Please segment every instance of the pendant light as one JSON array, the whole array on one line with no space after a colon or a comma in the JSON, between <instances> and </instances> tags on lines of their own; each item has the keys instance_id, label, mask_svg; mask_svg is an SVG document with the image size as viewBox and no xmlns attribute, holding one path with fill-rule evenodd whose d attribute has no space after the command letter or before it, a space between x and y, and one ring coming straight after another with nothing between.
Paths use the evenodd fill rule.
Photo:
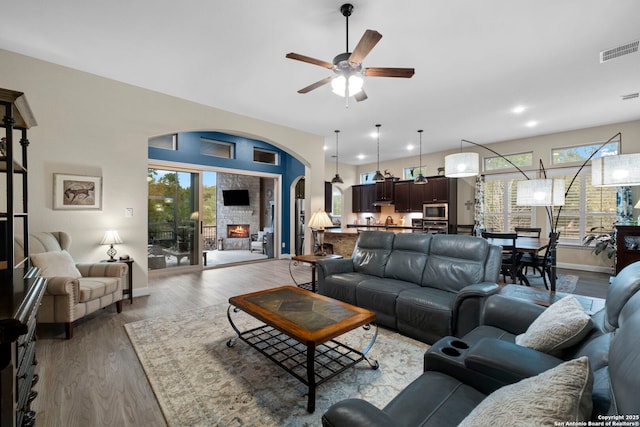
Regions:
<instances>
[{"instance_id":1,"label":"pendant light","mask_svg":"<svg viewBox=\"0 0 640 427\"><path fill-rule=\"evenodd\" d=\"M414 179L414 184L420 185L424 185L428 182L427 178L422 174L422 134L423 130L422 129L417 131L419 134L419 160L420 158L419 172L418 176Z\"/></svg>"},{"instance_id":2,"label":"pendant light","mask_svg":"<svg viewBox=\"0 0 640 427\"><path fill-rule=\"evenodd\" d=\"M336 150L335 154L336 162L336 173L334 177L331 181L331 183L335 184L340 183L340 184L344 183L343 179L340 176L338 170L338 135L340 132L340 130L335 130L336 140Z\"/></svg>"},{"instance_id":3,"label":"pendant light","mask_svg":"<svg viewBox=\"0 0 640 427\"><path fill-rule=\"evenodd\" d=\"M385 178L384 177L380 171L380 148L379 150L380 144L380 130L381 124L376 124L377 130L377 170L373 178L374 182L384 182Z\"/></svg>"}]
</instances>

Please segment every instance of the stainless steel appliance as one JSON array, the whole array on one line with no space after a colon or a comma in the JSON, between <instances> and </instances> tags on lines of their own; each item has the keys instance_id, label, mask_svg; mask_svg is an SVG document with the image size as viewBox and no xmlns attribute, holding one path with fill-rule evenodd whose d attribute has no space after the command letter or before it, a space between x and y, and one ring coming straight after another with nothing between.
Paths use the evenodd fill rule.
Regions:
<instances>
[{"instance_id":1,"label":"stainless steel appliance","mask_svg":"<svg viewBox=\"0 0 640 427\"><path fill-rule=\"evenodd\" d=\"M449 220L448 215L448 203L424 203L423 206L423 220L447 222Z\"/></svg>"},{"instance_id":2,"label":"stainless steel appliance","mask_svg":"<svg viewBox=\"0 0 640 427\"><path fill-rule=\"evenodd\" d=\"M295 201L295 255L302 255L304 252L304 244L305 224L304 199L298 198Z\"/></svg>"},{"instance_id":3,"label":"stainless steel appliance","mask_svg":"<svg viewBox=\"0 0 640 427\"><path fill-rule=\"evenodd\" d=\"M411 224L414 232L426 233L447 234L449 230L449 223L446 221L436 221L428 220L421 218L413 218Z\"/></svg>"}]
</instances>

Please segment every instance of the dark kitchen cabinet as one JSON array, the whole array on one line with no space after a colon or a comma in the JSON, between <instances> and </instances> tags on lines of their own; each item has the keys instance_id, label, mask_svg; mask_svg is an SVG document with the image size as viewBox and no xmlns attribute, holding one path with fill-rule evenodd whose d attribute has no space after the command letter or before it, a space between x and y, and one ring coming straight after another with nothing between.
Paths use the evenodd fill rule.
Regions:
<instances>
[{"instance_id":1,"label":"dark kitchen cabinet","mask_svg":"<svg viewBox=\"0 0 640 427\"><path fill-rule=\"evenodd\" d=\"M412 181L397 181L394 186L394 203L396 212L411 212L411 200L410 193L412 190L411 186L415 186Z\"/></svg>"},{"instance_id":2,"label":"dark kitchen cabinet","mask_svg":"<svg viewBox=\"0 0 640 427\"><path fill-rule=\"evenodd\" d=\"M396 178L386 178L384 182L375 182L375 195L376 201L381 202L394 203L394 183L399 180Z\"/></svg>"},{"instance_id":3,"label":"dark kitchen cabinet","mask_svg":"<svg viewBox=\"0 0 640 427\"><path fill-rule=\"evenodd\" d=\"M434 177L427 177L428 181L425 185L418 185L411 181L401 181L395 182L394 189L394 203L396 212L422 212L422 205L425 203L448 203L450 215L456 213L457 197L457 180L439 176Z\"/></svg>"},{"instance_id":4,"label":"dark kitchen cabinet","mask_svg":"<svg viewBox=\"0 0 640 427\"><path fill-rule=\"evenodd\" d=\"M376 186L373 184L365 184L363 185L356 185L352 186L352 212L357 213L380 212L380 208L373 205L376 199Z\"/></svg>"}]
</instances>

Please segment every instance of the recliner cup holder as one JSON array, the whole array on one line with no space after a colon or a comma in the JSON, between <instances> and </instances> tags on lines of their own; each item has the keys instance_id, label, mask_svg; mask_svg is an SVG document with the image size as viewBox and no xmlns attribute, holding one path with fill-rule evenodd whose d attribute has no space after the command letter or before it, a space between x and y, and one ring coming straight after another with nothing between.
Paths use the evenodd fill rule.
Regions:
<instances>
[{"instance_id":1,"label":"recliner cup holder","mask_svg":"<svg viewBox=\"0 0 640 427\"><path fill-rule=\"evenodd\" d=\"M462 349L464 350L469 348L469 345L465 342L458 340L454 340L450 342L450 344L451 346L456 348L458 349Z\"/></svg>"},{"instance_id":2,"label":"recliner cup holder","mask_svg":"<svg viewBox=\"0 0 640 427\"><path fill-rule=\"evenodd\" d=\"M461 355L461 354L459 351L452 347L446 347L442 348L442 350L443 353L448 356L457 357Z\"/></svg>"}]
</instances>

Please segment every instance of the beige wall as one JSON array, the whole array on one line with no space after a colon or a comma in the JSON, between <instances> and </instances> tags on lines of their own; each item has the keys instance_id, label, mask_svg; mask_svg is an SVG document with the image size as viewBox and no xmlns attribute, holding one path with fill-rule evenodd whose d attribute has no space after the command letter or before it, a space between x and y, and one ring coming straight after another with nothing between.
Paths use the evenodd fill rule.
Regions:
<instances>
[{"instance_id":1,"label":"beige wall","mask_svg":"<svg viewBox=\"0 0 640 427\"><path fill-rule=\"evenodd\" d=\"M95 261L105 258L106 247L97 245L106 229L118 229L124 243L117 247L119 254L127 253L135 259L134 278L134 295L145 294L147 285L147 139L151 136L183 131L212 130L248 136L267 141L291 153L307 167L308 210L323 207L324 157L322 137L183 100L9 52L0 49L0 87L25 92L38 123L29 133L29 196L30 226L32 231L61 230L69 232L73 238L71 253L77 261ZM64 173L103 177L103 209L99 211L61 211L52 209L52 173ZM124 216L125 208L133 208L134 215L131 219Z\"/></svg>"},{"instance_id":2,"label":"beige wall","mask_svg":"<svg viewBox=\"0 0 640 427\"><path fill-rule=\"evenodd\" d=\"M538 165L538 159L542 159L546 168L550 170L551 160L551 149L606 141L618 132L622 132L622 153L629 153L640 152L640 120L601 126L528 138L492 143L484 141L475 141L489 146L494 150L505 155L533 150L534 165ZM597 257L592 254L590 248L561 246L558 251L559 264L564 267L585 270L609 272L612 261L603 256ZM462 224L473 223L473 211L465 206L465 203L474 199L474 178L458 179L458 222ZM419 165L418 155L379 163L381 170L389 170L394 176L401 177L405 167ZM427 175L437 175L437 167L444 167L444 157L448 154L459 150L423 154L423 163L427 168ZM360 173L376 170L376 162L356 167L354 172L350 173L351 181L345 180L345 186L359 183ZM493 155L488 151L468 144L463 144L464 151L477 151L481 157ZM332 177L336 166L329 168L327 164L325 177ZM634 187L634 202L640 199L640 187ZM545 220L543 212L537 223L544 224ZM341 174L346 167L340 166ZM464 136L468 139L474 141L472 137Z\"/></svg>"}]
</instances>

